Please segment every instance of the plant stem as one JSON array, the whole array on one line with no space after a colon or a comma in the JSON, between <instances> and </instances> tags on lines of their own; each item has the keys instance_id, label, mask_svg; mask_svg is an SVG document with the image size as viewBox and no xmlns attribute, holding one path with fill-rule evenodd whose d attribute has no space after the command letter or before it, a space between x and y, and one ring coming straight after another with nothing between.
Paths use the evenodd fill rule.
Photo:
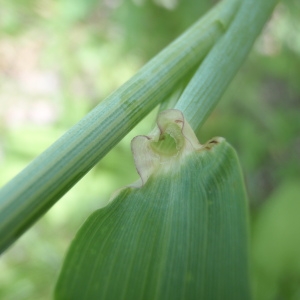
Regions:
<instances>
[{"instance_id":1,"label":"plant stem","mask_svg":"<svg viewBox=\"0 0 300 300\"><path fill-rule=\"evenodd\" d=\"M214 8L192 27L147 64L131 79L101 103L83 119L73 127L47 150L38 157L19 174L0 190L0 251L5 249L15 240L62 196L82 177L141 120L160 102L169 95L183 77L200 63L218 39L224 32L233 18L238 6L239 0L229 0L221 3Z\"/></svg>"},{"instance_id":2,"label":"plant stem","mask_svg":"<svg viewBox=\"0 0 300 300\"><path fill-rule=\"evenodd\" d=\"M261 31L264 25L270 16L278 0L244 0L241 5L237 14L228 29L205 58L182 94L175 107L183 112L192 128L195 130L199 129L218 102L229 84L243 63L251 49L255 40Z\"/></svg>"}]
</instances>

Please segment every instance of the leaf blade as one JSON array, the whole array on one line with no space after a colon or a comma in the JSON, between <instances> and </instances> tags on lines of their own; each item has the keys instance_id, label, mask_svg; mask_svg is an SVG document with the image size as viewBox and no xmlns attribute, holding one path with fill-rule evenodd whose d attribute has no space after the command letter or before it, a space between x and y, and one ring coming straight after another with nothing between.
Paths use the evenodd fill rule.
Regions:
<instances>
[{"instance_id":1,"label":"leaf blade","mask_svg":"<svg viewBox=\"0 0 300 300\"><path fill-rule=\"evenodd\" d=\"M247 207L242 179L235 152L225 141L208 150L189 156L183 168L178 172L151 177L144 186L138 189L130 188L123 190L111 204L103 209L95 212L86 222L77 235L71 247L61 273L56 290L56 299L72 299L79 294L81 299L250 299L248 274Z\"/></svg>"}]
</instances>

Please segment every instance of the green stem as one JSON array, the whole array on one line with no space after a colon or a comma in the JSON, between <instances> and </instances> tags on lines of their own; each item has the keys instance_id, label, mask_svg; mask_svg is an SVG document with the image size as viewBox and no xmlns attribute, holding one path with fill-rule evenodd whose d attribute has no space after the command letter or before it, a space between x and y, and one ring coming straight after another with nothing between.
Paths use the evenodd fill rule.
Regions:
<instances>
[{"instance_id":1,"label":"green stem","mask_svg":"<svg viewBox=\"0 0 300 300\"><path fill-rule=\"evenodd\" d=\"M19 174L0 190L0 251L5 249L45 212L81 178L142 119L161 101L169 95L183 77L200 63L215 43L224 32L230 23L237 9L239 1L229 0L221 3L212 10L180 37L147 64L130 80L112 94L70 130Z\"/></svg>"},{"instance_id":2,"label":"green stem","mask_svg":"<svg viewBox=\"0 0 300 300\"><path fill-rule=\"evenodd\" d=\"M245 60L252 47L255 40L261 31L264 25L270 16L278 0L244 0L235 18L224 35L220 39L203 61L193 77L182 94L175 107L183 112L192 128L195 130L199 129L218 102L229 84Z\"/></svg>"}]
</instances>

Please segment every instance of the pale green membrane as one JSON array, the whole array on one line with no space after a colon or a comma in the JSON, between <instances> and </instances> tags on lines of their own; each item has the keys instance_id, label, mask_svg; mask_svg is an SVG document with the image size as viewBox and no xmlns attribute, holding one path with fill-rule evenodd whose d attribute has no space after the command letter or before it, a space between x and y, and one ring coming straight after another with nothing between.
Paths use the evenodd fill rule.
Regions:
<instances>
[{"instance_id":1,"label":"pale green membrane","mask_svg":"<svg viewBox=\"0 0 300 300\"><path fill-rule=\"evenodd\" d=\"M167 173L153 174L142 188L125 188L108 206L93 213L78 232L67 254L56 288L55 299L142 299L146 300L185 299L250 299L250 293L248 273L248 227L247 205L243 182L237 157L233 149L223 140L211 148L193 152Z\"/></svg>"}]
</instances>

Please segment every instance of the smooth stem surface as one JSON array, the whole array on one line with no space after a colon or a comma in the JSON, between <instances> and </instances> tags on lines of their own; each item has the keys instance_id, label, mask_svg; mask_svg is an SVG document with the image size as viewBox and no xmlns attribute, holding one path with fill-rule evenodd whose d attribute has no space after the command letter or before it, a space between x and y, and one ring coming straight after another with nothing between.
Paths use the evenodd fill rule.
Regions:
<instances>
[{"instance_id":1,"label":"smooth stem surface","mask_svg":"<svg viewBox=\"0 0 300 300\"><path fill-rule=\"evenodd\" d=\"M183 77L200 63L219 37L223 34L233 18L238 6L239 1L229 0L221 3L214 8L186 32L148 63L131 79L102 102L90 113L36 159L32 163L0 190L0 252L5 249L45 212L82 177L141 120L161 101L169 95Z\"/></svg>"},{"instance_id":2,"label":"smooth stem surface","mask_svg":"<svg viewBox=\"0 0 300 300\"><path fill-rule=\"evenodd\" d=\"M243 63L251 49L255 40L270 16L278 0L243 0L239 10L227 31L208 54L185 89L175 107L183 112L192 128L195 130L199 129L218 102L229 84Z\"/></svg>"}]
</instances>

